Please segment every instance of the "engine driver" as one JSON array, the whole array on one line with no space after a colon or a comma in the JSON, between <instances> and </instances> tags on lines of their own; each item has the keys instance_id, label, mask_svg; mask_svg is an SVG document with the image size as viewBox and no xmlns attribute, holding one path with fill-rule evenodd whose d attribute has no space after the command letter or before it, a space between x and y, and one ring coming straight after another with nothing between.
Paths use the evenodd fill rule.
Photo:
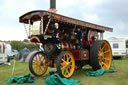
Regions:
<instances>
[{"instance_id":1,"label":"engine driver","mask_svg":"<svg viewBox=\"0 0 128 85\"><path fill-rule=\"evenodd\" d=\"M83 37L82 31L79 27L75 32L77 33L77 39L79 40L80 48L81 49L83 49L82 37Z\"/></svg>"}]
</instances>

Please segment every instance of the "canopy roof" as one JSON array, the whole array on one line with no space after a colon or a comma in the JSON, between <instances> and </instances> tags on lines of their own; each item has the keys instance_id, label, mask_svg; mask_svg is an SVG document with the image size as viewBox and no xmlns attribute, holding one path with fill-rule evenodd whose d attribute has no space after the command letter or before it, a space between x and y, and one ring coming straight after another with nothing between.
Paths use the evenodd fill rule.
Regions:
<instances>
[{"instance_id":1,"label":"canopy roof","mask_svg":"<svg viewBox=\"0 0 128 85\"><path fill-rule=\"evenodd\" d=\"M99 25L87 22L76 19L75 19L68 17L58 14L47 11L41 10L34 10L36 11L32 11L25 14L21 16L19 20L21 23L26 23L27 25L30 19L30 23L33 24L34 20L35 21L41 20L41 17L44 17L44 19L47 18L51 18L56 20L59 21L66 23L67 23L80 26L89 28L94 29L101 31L107 31L111 32L114 30L112 28Z\"/></svg>"}]
</instances>

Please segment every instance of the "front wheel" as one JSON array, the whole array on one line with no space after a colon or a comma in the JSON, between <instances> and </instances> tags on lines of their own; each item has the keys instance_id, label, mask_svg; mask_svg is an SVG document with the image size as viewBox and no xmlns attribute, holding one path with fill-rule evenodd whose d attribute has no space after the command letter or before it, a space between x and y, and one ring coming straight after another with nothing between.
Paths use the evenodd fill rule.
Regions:
<instances>
[{"instance_id":1,"label":"front wheel","mask_svg":"<svg viewBox=\"0 0 128 85\"><path fill-rule=\"evenodd\" d=\"M92 46L90 50L90 63L93 69L93 70L104 69L110 69L112 62L112 52L110 44L105 40L99 40L95 42Z\"/></svg>"},{"instance_id":2,"label":"front wheel","mask_svg":"<svg viewBox=\"0 0 128 85\"><path fill-rule=\"evenodd\" d=\"M47 62L48 62L47 58L44 53L39 51L34 51L36 52L31 53L31 57L29 61L29 68L30 72L36 76L40 76L44 74L46 71L48 67Z\"/></svg>"},{"instance_id":3,"label":"front wheel","mask_svg":"<svg viewBox=\"0 0 128 85\"><path fill-rule=\"evenodd\" d=\"M75 61L73 56L71 52L67 51L63 51L65 52L61 52L61 53L58 57L56 66L57 70L57 72L61 77L70 78L73 74L75 70Z\"/></svg>"}]
</instances>

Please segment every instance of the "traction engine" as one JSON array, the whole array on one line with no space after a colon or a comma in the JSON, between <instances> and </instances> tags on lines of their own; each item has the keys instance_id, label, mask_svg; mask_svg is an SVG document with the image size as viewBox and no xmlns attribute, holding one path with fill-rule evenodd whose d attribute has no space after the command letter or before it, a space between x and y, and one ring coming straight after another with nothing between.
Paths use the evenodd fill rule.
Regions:
<instances>
[{"instance_id":1,"label":"traction engine","mask_svg":"<svg viewBox=\"0 0 128 85\"><path fill-rule=\"evenodd\" d=\"M39 76L43 75L46 71L48 67L56 67L57 73L62 77L68 78L72 76L76 68L77 69L81 68L88 63L91 67L92 65L93 70L102 69L110 69L112 62L112 53L111 48L108 42L109 41L103 40L103 33L106 31L112 32L112 28L107 27L79 20L68 17L55 13L56 12L55 5L51 5L51 9L48 10L50 11L38 10L32 11L25 14L21 16L19 21L24 24L25 28L25 24L29 24L29 29L28 38L30 38L30 41L36 43L40 43L40 48L38 51L34 51L29 54L31 57L29 61L29 68L32 74ZM80 29L81 33L81 39L79 36L78 29ZM82 43L82 48L81 46Z\"/></svg>"}]
</instances>

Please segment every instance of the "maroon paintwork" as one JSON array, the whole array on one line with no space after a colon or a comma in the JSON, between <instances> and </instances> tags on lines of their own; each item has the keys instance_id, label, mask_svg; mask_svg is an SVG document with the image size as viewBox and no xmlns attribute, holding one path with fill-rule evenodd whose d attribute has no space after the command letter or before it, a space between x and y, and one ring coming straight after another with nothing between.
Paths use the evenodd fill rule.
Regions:
<instances>
[{"instance_id":1,"label":"maroon paintwork","mask_svg":"<svg viewBox=\"0 0 128 85\"><path fill-rule=\"evenodd\" d=\"M71 51L76 61L77 60L88 60L88 58L89 54L87 50L75 50Z\"/></svg>"}]
</instances>

